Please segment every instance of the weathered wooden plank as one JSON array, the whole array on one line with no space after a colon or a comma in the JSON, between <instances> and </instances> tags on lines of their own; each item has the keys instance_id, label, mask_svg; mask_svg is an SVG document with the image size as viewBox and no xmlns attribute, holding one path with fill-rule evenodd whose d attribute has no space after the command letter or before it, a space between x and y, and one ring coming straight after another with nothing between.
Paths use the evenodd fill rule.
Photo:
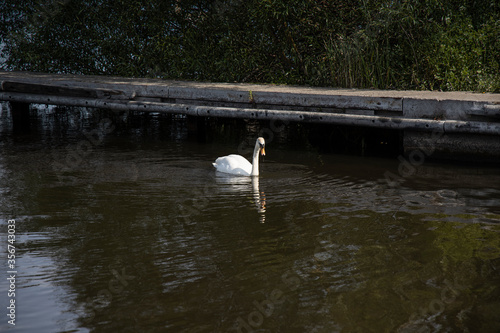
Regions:
<instances>
[{"instance_id":1,"label":"weathered wooden plank","mask_svg":"<svg viewBox=\"0 0 500 333\"><path fill-rule=\"evenodd\" d=\"M362 126L372 126L385 128L453 131L467 133L484 133L498 135L497 126L488 121L483 123L470 121L472 115L479 119L483 116L490 117L496 124L499 114L500 94L493 94L387 91L297 87L285 86L218 83L184 82L143 79L91 76L57 75L21 72L0 72L1 87L0 100L9 100L27 103L38 103L68 105L143 111L179 113L208 116L256 118L274 117L278 119L309 122L323 122Z\"/></svg>"},{"instance_id":2,"label":"weathered wooden plank","mask_svg":"<svg viewBox=\"0 0 500 333\"><path fill-rule=\"evenodd\" d=\"M280 119L285 121L335 124L339 125L373 127L385 129L403 130L404 148L407 153L412 154L422 147L421 151L429 152L440 151L450 155L465 153L472 155L485 154L498 159L498 148L500 144L500 94L483 94L464 92L394 91L300 87L296 86L193 82L99 76L65 75L41 73L0 71L0 100L22 103L13 113L13 117L26 116L26 103L34 103L98 108L125 111L156 112L197 116L242 118L249 119ZM15 119L18 126L23 122Z\"/></svg>"},{"instance_id":3,"label":"weathered wooden plank","mask_svg":"<svg viewBox=\"0 0 500 333\"><path fill-rule=\"evenodd\" d=\"M0 91L33 94L38 94L60 96L86 97L91 98L103 98L123 94L123 92L115 89L92 88L72 87L34 83L30 83L10 81L2 81L0 85Z\"/></svg>"},{"instance_id":4,"label":"weathered wooden plank","mask_svg":"<svg viewBox=\"0 0 500 333\"><path fill-rule=\"evenodd\" d=\"M500 118L500 104L498 105L484 105L484 107L475 109L467 110L467 114L479 116L496 118Z\"/></svg>"},{"instance_id":5,"label":"weathered wooden plank","mask_svg":"<svg viewBox=\"0 0 500 333\"><path fill-rule=\"evenodd\" d=\"M57 96L67 96L97 98L115 98L118 94L124 99L143 99L160 98L180 101L189 104L203 104L223 106L230 104L257 105L265 105L273 109L309 110L327 108L333 109L380 110L402 112L402 105L401 98L386 98L362 97L314 94L299 94L256 91L257 92L238 91L219 89L204 89L189 87L172 87L167 89L163 87L156 90L149 86L137 88L129 87L129 91L119 90L120 86L113 85L113 89L83 87L72 87L22 82L2 81L1 90L8 92L30 93Z\"/></svg>"},{"instance_id":6,"label":"weathered wooden plank","mask_svg":"<svg viewBox=\"0 0 500 333\"><path fill-rule=\"evenodd\" d=\"M325 91L325 93L312 93L308 90L303 90L300 92L285 92L277 93L270 91L257 91L252 93L255 103L281 105L300 106L322 108L327 107L340 109L375 110L385 110L402 112L402 98L398 97L386 97L364 96L361 94L357 96L336 93L335 91Z\"/></svg>"},{"instance_id":7,"label":"weathered wooden plank","mask_svg":"<svg viewBox=\"0 0 500 333\"><path fill-rule=\"evenodd\" d=\"M65 105L100 108L127 111L175 113L196 116L221 117L256 119L268 120L277 119L285 121L316 123L326 123L342 125L372 127L402 130L409 129L423 131L436 131L448 133L466 133L496 135L500 135L500 123L495 123L447 120L438 120L366 115L302 111L223 107L157 102L95 99L60 96L28 95L18 93L1 92L0 100L18 101L30 103Z\"/></svg>"},{"instance_id":8,"label":"weathered wooden plank","mask_svg":"<svg viewBox=\"0 0 500 333\"><path fill-rule=\"evenodd\" d=\"M500 106L486 101L454 100L424 99L404 98L403 116L408 118L431 119L442 119L465 120L470 120L471 116L500 117ZM500 103L500 94L498 97Z\"/></svg>"},{"instance_id":9,"label":"weathered wooden plank","mask_svg":"<svg viewBox=\"0 0 500 333\"><path fill-rule=\"evenodd\" d=\"M196 100L219 101L239 103L245 103L252 101L258 104L279 105L296 105L316 107L335 108L370 109L392 111L403 111L403 106L409 116L418 116L419 111L431 118L432 113L438 113L448 108L453 108L453 103L473 102L479 107L485 104L500 103L500 94L482 94L463 92L396 91L364 90L302 87L277 85L263 85L232 83L217 83L170 81L157 79L129 78L102 76L92 76L19 72L0 72L0 80L22 82L26 83L95 89L112 89L122 91L128 98L139 97L192 99Z\"/></svg>"},{"instance_id":10,"label":"weathered wooden plank","mask_svg":"<svg viewBox=\"0 0 500 333\"><path fill-rule=\"evenodd\" d=\"M287 106L291 108L303 107L310 108L329 108L346 109L385 110L402 112L402 98L398 97L387 97L359 96L336 94L335 91L327 91L323 94L309 90L299 90L290 86L291 92L285 92L278 90L272 90L268 86L266 90L259 85L252 87L257 90L231 90L226 87L203 89L197 87L173 86L169 88L169 98L182 100L230 102L237 103L249 103L265 105Z\"/></svg>"}]
</instances>

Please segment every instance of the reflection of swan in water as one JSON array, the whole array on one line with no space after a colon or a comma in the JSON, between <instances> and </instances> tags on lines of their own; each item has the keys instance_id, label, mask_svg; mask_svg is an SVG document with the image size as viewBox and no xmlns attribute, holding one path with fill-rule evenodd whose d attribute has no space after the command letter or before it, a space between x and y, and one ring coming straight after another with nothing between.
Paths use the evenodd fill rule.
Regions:
<instances>
[{"instance_id":1,"label":"reflection of swan in water","mask_svg":"<svg viewBox=\"0 0 500 333\"><path fill-rule=\"evenodd\" d=\"M244 156L232 154L227 156L217 158L213 166L220 172L237 175L246 176L259 176L259 152L261 155L265 155L265 142L263 138L259 137L256 142L253 154L253 159L251 164Z\"/></svg>"},{"instance_id":2,"label":"reflection of swan in water","mask_svg":"<svg viewBox=\"0 0 500 333\"><path fill-rule=\"evenodd\" d=\"M253 202L260 216L259 220L262 224L265 222L266 202L266 197L264 192L260 191L259 182L259 177L251 177L251 179L246 177L234 177L230 175L222 174L218 174L216 178L216 182L222 185L226 185L223 190L233 193L247 193L251 191L252 193Z\"/></svg>"},{"instance_id":3,"label":"reflection of swan in water","mask_svg":"<svg viewBox=\"0 0 500 333\"><path fill-rule=\"evenodd\" d=\"M266 202L266 198L265 193L260 191L259 184L259 178L257 177L252 177L252 187L254 202L256 206L258 212L260 216L260 222L263 223L265 222Z\"/></svg>"}]
</instances>

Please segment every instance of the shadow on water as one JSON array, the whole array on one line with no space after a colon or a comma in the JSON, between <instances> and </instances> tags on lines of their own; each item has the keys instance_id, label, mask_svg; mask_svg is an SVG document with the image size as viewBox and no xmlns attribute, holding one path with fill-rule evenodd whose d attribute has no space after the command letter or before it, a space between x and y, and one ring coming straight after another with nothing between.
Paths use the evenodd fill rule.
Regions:
<instances>
[{"instance_id":1,"label":"shadow on water","mask_svg":"<svg viewBox=\"0 0 500 333\"><path fill-rule=\"evenodd\" d=\"M180 117L103 112L96 114L83 109L50 109L38 112L31 133L13 136L7 107L3 103L0 118L0 221L4 230L8 219L16 219L16 236L18 280L16 332L402 332L469 331L496 332L500 327L498 316L500 293L500 175L497 168L424 163L397 185L387 183L387 172L398 173L398 159L327 153L308 138L319 137L314 127L238 120L191 119ZM247 154L257 135L266 135L266 154L259 178L231 177L215 172L210 164L216 157L233 153ZM0 241L6 245L6 235L2 233Z\"/></svg>"}]
</instances>

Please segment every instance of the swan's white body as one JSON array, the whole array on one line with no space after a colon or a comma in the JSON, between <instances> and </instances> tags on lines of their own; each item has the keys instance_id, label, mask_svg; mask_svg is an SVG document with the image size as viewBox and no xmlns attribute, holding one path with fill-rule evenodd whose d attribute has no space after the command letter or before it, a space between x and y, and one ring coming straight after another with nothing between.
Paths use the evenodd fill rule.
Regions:
<instances>
[{"instance_id":1,"label":"swan's white body","mask_svg":"<svg viewBox=\"0 0 500 333\"><path fill-rule=\"evenodd\" d=\"M251 164L244 156L232 154L227 156L217 158L213 165L217 171L230 174L245 176L259 176L259 152L261 155L265 155L265 150L264 148L265 142L263 138L259 137L256 142L253 154L253 159Z\"/></svg>"}]
</instances>

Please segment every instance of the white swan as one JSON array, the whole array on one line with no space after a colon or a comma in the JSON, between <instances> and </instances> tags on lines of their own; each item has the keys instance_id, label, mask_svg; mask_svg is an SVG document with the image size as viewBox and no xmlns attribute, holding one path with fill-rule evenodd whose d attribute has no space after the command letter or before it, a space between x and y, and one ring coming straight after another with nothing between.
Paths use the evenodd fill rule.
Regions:
<instances>
[{"instance_id":1,"label":"white swan","mask_svg":"<svg viewBox=\"0 0 500 333\"><path fill-rule=\"evenodd\" d=\"M213 164L217 171L236 175L247 176L259 176L259 152L261 155L265 155L265 140L260 136L256 141L256 142L253 154L253 160L251 164L244 156L232 154L227 156L217 158Z\"/></svg>"}]
</instances>

